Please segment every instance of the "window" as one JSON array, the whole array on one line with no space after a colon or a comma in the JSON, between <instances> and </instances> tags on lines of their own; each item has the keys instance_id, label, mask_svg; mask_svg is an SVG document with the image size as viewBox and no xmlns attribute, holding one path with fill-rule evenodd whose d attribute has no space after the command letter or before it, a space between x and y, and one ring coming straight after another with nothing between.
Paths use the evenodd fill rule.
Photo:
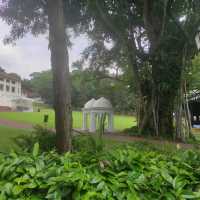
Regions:
<instances>
[{"instance_id":1,"label":"window","mask_svg":"<svg viewBox=\"0 0 200 200\"><path fill-rule=\"evenodd\" d=\"M15 84L15 81L12 81L12 84Z\"/></svg>"},{"instance_id":2,"label":"window","mask_svg":"<svg viewBox=\"0 0 200 200\"><path fill-rule=\"evenodd\" d=\"M3 91L4 89L4 85L2 84L0 84L0 91Z\"/></svg>"},{"instance_id":3,"label":"window","mask_svg":"<svg viewBox=\"0 0 200 200\"><path fill-rule=\"evenodd\" d=\"M6 82L9 83L10 83L10 80L7 79Z\"/></svg>"},{"instance_id":4,"label":"window","mask_svg":"<svg viewBox=\"0 0 200 200\"><path fill-rule=\"evenodd\" d=\"M4 79L2 78L0 78L0 82L1 80L3 83Z\"/></svg>"},{"instance_id":5,"label":"window","mask_svg":"<svg viewBox=\"0 0 200 200\"><path fill-rule=\"evenodd\" d=\"M12 87L12 92L15 93L15 87Z\"/></svg>"},{"instance_id":6,"label":"window","mask_svg":"<svg viewBox=\"0 0 200 200\"><path fill-rule=\"evenodd\" d=\"M9 92L10 88L7 84L6 89L6 91Z\"/></svg>"}]
</instances>

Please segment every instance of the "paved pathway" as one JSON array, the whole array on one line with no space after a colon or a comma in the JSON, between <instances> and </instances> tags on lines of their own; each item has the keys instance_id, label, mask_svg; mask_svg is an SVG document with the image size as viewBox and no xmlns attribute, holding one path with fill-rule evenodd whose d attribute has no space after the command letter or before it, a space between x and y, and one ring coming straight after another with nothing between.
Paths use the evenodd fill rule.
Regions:
<instances>
[{"instance_id":1,"label":"paved pathway","mask_svg":"<svg viewBox=\"0 0 200 200\"><path fill-rule=\"evenodd\" d=\"M32 129L33 127L33 125L31 124L20 122L13 121L4 119L0 119L0 125L1 125L13 128L24 129Z\"/></svg>"},{"instance_id":2,"label":"paved pathway","mask_svg":"<svg viewBox=\"0 0 200 200\"><path fill-rule=\"evenodd\" d=\"M146 142L154 144L159 144L168 145L166 144L178 145L178 147L183 148L190 148L194 146L190 144L187 144L178 142L174 142L163 140L150 139L141 137L133 136L129 136L122 133L113 133L111 134L105 134L104 137L108 139L111 139L116 141L125 142L131 142L137 141ZM13 128L22 129L32 129L33 127L33 125L31 124L20 122L13 121L4 119L0 119L0 125L1 125ZM77 133L84 134L83 132L77 129L75 130L73 130Z\"/></svg>"}]
</instances>

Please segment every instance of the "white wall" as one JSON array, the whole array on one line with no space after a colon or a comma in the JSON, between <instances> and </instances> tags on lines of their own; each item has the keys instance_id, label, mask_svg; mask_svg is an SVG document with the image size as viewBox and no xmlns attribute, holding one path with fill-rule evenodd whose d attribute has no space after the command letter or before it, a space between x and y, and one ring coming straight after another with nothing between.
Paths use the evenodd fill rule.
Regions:
<instances>
[{"instance_id":1,"label":"white wall","mask_svg":"<svg viewBox=\"0 0 200 200\"><path fill-rule=\"evenodd\" d=\"M31 99L26 98L22 95L21 82L22 81L16 81L12 82L12 80L7 81L6 79L1 80L0 78L0 84L3 85L3 89L2 91L0 87L0 106L6 107L10 107L13 111L19 111L32 112L33 110L33 103ZM9 87L9 91L8 92L6 87ZM13 89L14 87L14 91Z\"/></svg>"},{"instance_id":2,"label":"white wall","mask_svg":"<svg viewBox=\"0 0 200 200\"><path fill-rule=\"evenodd\" d=\"M11 107L12 109L12 105L13 105L11 100L12 99L3 95L1 96L0 94L0 106L7 107Z\"/></svg>"},{"instance_id":3,"label":"white wall","mask_svg":"<svg viewBox=\"0 0 200 200\"><path fill-rule=\"evenodd\" d=\"M4 95L2 96L13 97L20 97L21 95L21 82L19 81L15 81L15 83L14 83L10 80L8 80L9 82L8 81L7 83L7 79L2 79L4 80L0 80L0 85L3 85L3 89L2 91L0 87L0 96ZM7 86L9 87L9 91L7 91ZM12 90L14 87L14 93Z\"/></svg>"},{"instance_id":4,"label":"white wall","mask_svg":"<svg viewBox=\"0 0 200 200\"><path fill-rule=\"evenodd\" d=\"M12 99L16 97L21 97L21 82L19 81L12 82L12 80L6 81L8 80L4 78L2 81L0 78L0 85L3 85L3 89L2 91L0 87L0 106L4 106L13 108L13 106ZM7 91L6 86L10 87L9 88L9 91ZM13 93L12 88L14 88L14 92Z\"/></svg>"}]
</instances>

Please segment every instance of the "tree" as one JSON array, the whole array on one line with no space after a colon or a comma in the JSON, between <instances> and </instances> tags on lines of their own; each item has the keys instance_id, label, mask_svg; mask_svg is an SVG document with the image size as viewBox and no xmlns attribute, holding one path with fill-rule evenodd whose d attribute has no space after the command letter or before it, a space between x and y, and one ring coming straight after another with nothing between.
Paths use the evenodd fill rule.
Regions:
<instances>
[{"instance_id":1,"label":"tree","mask_svg":"<svg viewBox=\"0 0 200 200\"><path fill-rule=\"evenodd\" d=\"M134 94L129 82L128 82L120 76L116 77L108 73L98 73L92 69L87 69L89 68L84 69L74 66L72 72L70 73L72 85L71 91L72 105L73 110L80 110L87 101L93 98L98 98L103 96L111 100L113 106L116 112L121 113L133 113L135 110ZM23 80L23 89L33 92L31 93L36 97L41 97L46 104L53 106L53 79L51 70L46 70L48 71L36 72L32 73L29 80Z\"/></svg>"},{"instance_id":2,"label":"tree","mask_svg":"<svg viewBox=\"0 0 200 200\"><path fill-rule=\"evenodd\" d=\"M24 80L23 83L23 88L27 86L27 89L32 90L33 93L40 97L41 97L44 102L45 103L51 106L53 106L54 102L53 97L53 78L52 71L50 70L46 70L48 71L36 72L33 73L29 76L31 77L30 80Z\"/></svg>"},{"instance_id":3,"label":"tree","mask_svg":"<svg viewBox=\"0 0 200 200\"><path fill-rule=\"evenodd\" d=\"M164 0L154 1L150 0L136 1L123 0L117 1L105 0L107 1L89 1L88 8L88 12L93 16L92 21L93 26L87 32L93 42L92 46L88 49L86 58L90 58L89 53L94 61L95 56L97 65L101 65L103 58L109 67L116 63L126 72L131 68L134 75L134 81L136 92L138 99L138 123L140 132L145 134L149 132L154 135L162 135L166 137L173 137L174 130L173 127L173 115L175 103L175 99L178 93L180 87L182 72L184 68L183 59L189 60L194 56L196 49L195 40L194 40L197 29L200 23L200 17L199 13L200 3L196 1L191 2L179 0L173 1L169 0L163 1ZM106 40L113 44L112 49L107 49L105 45ZM108 64L108 58L110 61Z\"/></svg>"},{"instance_id":4,"label":"tree","mask_svg":"<svg viewBox=\"0 0 200 200\"><path fill-rule=\"evenodd\" d=\"M199 79L200 75L200 53L196 55L192 61L189 67L186 71L186 79L188 87L188 90L193 90L200 91L200 77Z\"/></svg>"},{"instance_id":5,"label":"tree","mask_svg":"<svg viewBox=\"0 0 200 200\"><path fill-rule=\"evenodd\" d=\"M53 75L54 94L54 98L55 104L54 103L55 113L56 138L57 149L60 153L71 149L71 110L70 87L69 69L68 56L68 52L67 48L70 42L65 29L70 27L75 28L76 24L81 20L79 19L80 13L80 3L82 2L76 0L72 1L64 1L60 0L56 1L50 0L32 0L28 1L18 0L5 0L1 5L0 14L1 18L11 26L10 35L4 41L8 43L13 42L18 39L23 37L26 33L30 32L34 35L43 34L49 29L49 45L51 52L51 59Z\"/></svg>"},{"instance_id":6,"label":"tree","mask_svg":"<svg viewBox=\"0 0 200 200\"><path fill-rule=\"evenodd\" d=\"M129 91L132 89L129 87L129 83L125 80L123 80L123 77L118 76L117 78L113 75L109 74L109 72L100 72L96 71L91 68L87 68L83 70L76 69L71 72L72 82L72 105L75 109L79 109L89 100L93 98L97 99L103 96L103 97L107 98L111 101L114 108L116 112L123 113L132 113L135 111L134 108L134 93Z\"/></svg>"},{"instance_id":7,"label":"tree","mask_svg":"<svg viewBox=\"0 0 200 200\"><path fill-rule=\"evenodd\" d=\"M55 3L55 0L47 0L47 9L49 25L49 44L51 52L51 60L53 76L54 99L55 119L56 133L57 131L56 138L56 144L57 148L60 152L64 152L67 150L71 150L71 134L72 128L71 93L71 86L69 72L69 62L67 44L67 40L65 32L64 12L63 1L59 0Z\"/></svg>"}]
</instances>

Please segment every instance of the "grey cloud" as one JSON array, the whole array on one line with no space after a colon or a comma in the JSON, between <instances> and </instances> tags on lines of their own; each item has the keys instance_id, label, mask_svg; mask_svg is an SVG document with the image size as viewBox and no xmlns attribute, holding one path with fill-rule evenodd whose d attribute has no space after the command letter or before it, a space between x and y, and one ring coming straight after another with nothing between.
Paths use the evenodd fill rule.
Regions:
<instances>
[{"instance_id":1,"label":"grey cloud","mask_svg":"<svg viewBox=\"0 0 200 200\"><path fill-rule=\"evenodd\" d=\"M9 72L16 72L24 78L29 76L33 72L39 71L46 70L50 68L50 53L48 49L48 41L46 35L42 35L35 37L30 34L23 38L17 41L15 46L11 45L4 45L2 39L9 33L9 29L8 25L1 21L0 22L0 31L1 29L0 36L0 65ZM80 36L72 39L73 46L69 50L70 64L78 59L80 59L81 53L88 44L88 39L84 36Z\"/></svg>"}]
</instances>

